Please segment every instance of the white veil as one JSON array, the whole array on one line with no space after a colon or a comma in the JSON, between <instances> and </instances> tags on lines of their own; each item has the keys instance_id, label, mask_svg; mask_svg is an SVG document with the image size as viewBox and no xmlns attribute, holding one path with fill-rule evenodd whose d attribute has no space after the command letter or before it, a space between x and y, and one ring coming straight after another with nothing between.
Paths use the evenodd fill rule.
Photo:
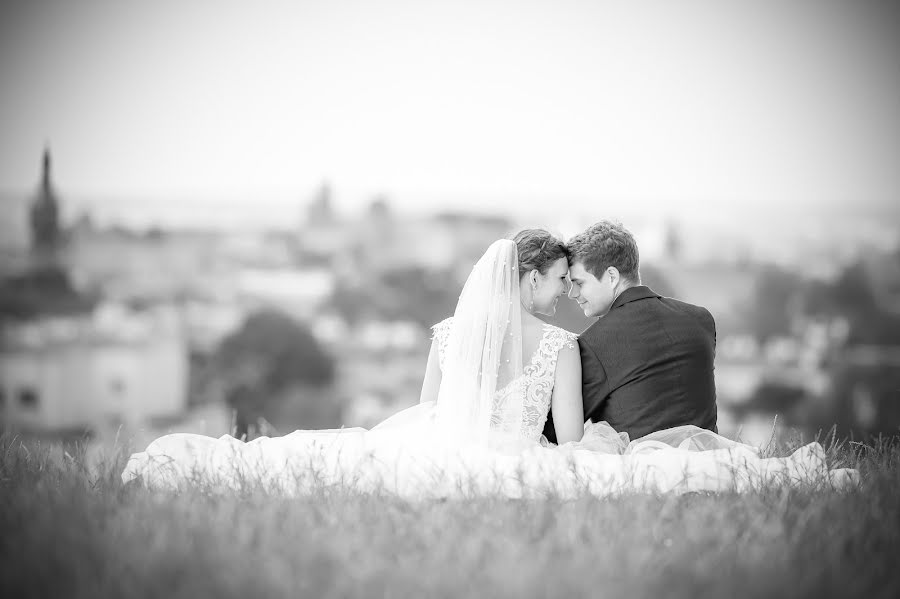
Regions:
<instances>
[{"instance_id":1,"label":"white veil","mask_svg":"<svg viewBox=\"0 0 900 599\"><path fill-rule=\"evenodd\" d=\"M503 239L493 243L475 265L462 290L449 333L443 362L442 375L436 408L436 423L441 430L456 439L484 443L517 435L522 422L524 394L521 389L522 361L522 332L517 249L515 241Z\"/></svg>"}]
</instances>

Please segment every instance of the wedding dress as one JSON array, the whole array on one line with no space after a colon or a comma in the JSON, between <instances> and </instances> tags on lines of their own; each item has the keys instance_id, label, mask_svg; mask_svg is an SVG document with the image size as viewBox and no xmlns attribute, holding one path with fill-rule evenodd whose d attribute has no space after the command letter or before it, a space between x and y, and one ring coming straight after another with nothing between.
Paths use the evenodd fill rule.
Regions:
<instances>
[{"instance_id":1,"label":"wedding dress","mask_svg":"<svg viewBox=\"0 0 900 599\"><path fill-rule=\"evenodd\" d=\"M395 414L372 429L352 428L296 431L282 437L263 437L245 443L226 434L218 439L196 434L170 434L155 440L144 451L132 455L121 477L126 482L139 478L150 487L175 489L191 483L210 489L260 488L283 494L313 493L333 488L368 493L389 493L416 499L498 495L512 497L573 497L591 495L600 497L633 492L745 491L771 485L811 485L844 486L858 479L855 470L828 470L822 447L813 442L785 458L761 458L757 449L694 426L675 427L633 441L604 422L586 424L583 440L556 447L541 436L551 404L558 356L563 347L575 348L576 335L547 323L527 365L523 361L517 254L514 242L502 240L495 242L473 268L453 316L433 326L442 376L437 401L423 403Z\"/></svg>"}]
</instances>

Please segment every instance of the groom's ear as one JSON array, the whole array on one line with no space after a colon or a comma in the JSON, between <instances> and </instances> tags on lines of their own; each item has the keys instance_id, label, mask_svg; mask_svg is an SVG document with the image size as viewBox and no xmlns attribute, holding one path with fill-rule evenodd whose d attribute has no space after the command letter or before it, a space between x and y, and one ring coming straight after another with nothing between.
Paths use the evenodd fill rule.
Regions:
<instances>
[{"instance_id":1,"label":"groom's ear","mask_svg":"<svg viewBox=\"0 0 900 599\"><path fill-rule=\"evenodd\" d=\"M607 273L609 277L612 286L615 287L618 283L620 279L620 273L616 267L611 266L607 268Z\"/></svg>"}]
</instances>

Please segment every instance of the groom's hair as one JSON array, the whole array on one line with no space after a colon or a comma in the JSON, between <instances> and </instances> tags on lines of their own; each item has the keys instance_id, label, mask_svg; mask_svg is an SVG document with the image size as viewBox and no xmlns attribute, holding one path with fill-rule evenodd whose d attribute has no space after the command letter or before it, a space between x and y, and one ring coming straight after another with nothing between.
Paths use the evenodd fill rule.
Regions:
<instances>
[{"instance_id":1,"label":"groom's hair","mask_svg":"<svg viewBox=\"0 0 900 599\"><path fill-rule=\"evenodd\" d=\"M526 273L536 269L542 274L546 274L550 266L559 259L567 257L567 249L565 244L551 233L543 229L524 229L515 234L513 238L517 248L520 278Z\"/></svg>"},{"instance_id":2,"label":"groom's hair","mask_svg":"<svg viewBox=\"0 0 900 599\"><path fill-rule=\"evenodd\" d=\"M616 267L622 277L634 284L640 284L639 263L639 251L634 237L622 224L606 220L601 220L567 242L568 263L580 262L588 272L599 278L604 270L610 266Z\"/></svg>"}]
</instances>

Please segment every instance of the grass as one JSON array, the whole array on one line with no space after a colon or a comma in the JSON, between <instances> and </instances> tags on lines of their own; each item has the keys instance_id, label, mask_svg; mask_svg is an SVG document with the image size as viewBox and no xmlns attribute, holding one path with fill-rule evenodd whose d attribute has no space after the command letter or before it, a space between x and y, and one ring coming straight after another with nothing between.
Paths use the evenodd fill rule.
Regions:
<instances>
[{"instance_id":1,"label":"grass","mask_svg":"<svg viewBox=\"0 0 900 599\"><path fill-rule=\"evenodd\" d=\"M385 495L364 495L327 489L292 500L250 488L233 494L210 494L197 487L173 494L120 483L127 450L110 455L98 467L88 467L83 450L30 443L5 435L0 444L0 597L344 597L351 596L670 597L900 597L900 442L882 440L872 445L828 442L829 463L860 468L861 486L847 492L774 487L743 494L625 495L608 499L540 500L481 499L409 502ZM767 447L769 454L787 453L792 446Z\"/></svg>"}]
</instances>

